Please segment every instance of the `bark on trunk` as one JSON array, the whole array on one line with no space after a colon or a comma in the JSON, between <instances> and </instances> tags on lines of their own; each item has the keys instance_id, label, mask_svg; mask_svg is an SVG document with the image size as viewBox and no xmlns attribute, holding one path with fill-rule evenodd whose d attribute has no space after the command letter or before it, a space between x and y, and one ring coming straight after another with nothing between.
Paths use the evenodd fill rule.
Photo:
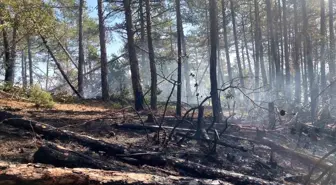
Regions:
<instances>
[{"instance_id":1,"label":"bark on trunk","mask_svg":"<svg viewBox=\"0 0 336 185\"><path fill-rule=\"evenodd\" d=\"M190 69L187 55L186 40L185 35L183 30L183 26L182 24L181 31L181 35L182 39L181 44L182 44L183 62L184 73L185 87L186 93L187 103L189 103L189 99L190 99L192 95L190 81Z\"/></svg>"},{"instance_id":2,"label":"bark on trunk","mask_svg":"<svg viewBox=\"0 0 336 185\"><path fill-rule=\"evenodd\" d=\"M307 65L307 69L309 81L309 88L310 92L309 93L310 97L311 113L311 121L314 122L316 113L317 105L317 91L315 81L314 69L312 55L312 43L310 34L308 32L308 18L309 20L307 13L306 0L303 0L302 3L302 10L304 19L303 32L303 33L305 37L305 53Z\"/></svg>"},{"instance_id":3,"label":"bark on trunk","mask_svg":"<svg viewBox=\"0 0 336 185\"><path fill-rule=\"evenodd\" d=\"M21 68L22 84L24 89L28 88L27 87L27 83L26 68L26 54L25 50L22 50L21 53L22 60L21 63Z\"/></svg>"},{"instance_id":4,"label":"bark on trunk","mask_svg":"<svg viewBox=\"0 0 336 185\"><path fill-rule=\"evenodd\" d=\"M213 121L217 123L221 121L222 119L222 113L220 99L218 92L217 81L217 51L218 47L217 42L219 38L218 37L218 32L217 5L216 0L210 0L209 6L210 14L210 37L211 45L210 66L210 74L211 92L211 96L213 112Z\"/></svg>"},{"instance_id":5,"label":"bark on trunk","mask_svg":"<svg viewBox=\"0 0 336 185\"><path fill-rule=\"evenodd\" d=\"M335 42L334 25L334 21L333 0L329 0L329 29L330 35L329 33L330 51L329 69L330 77L330 82L332 82L336 79L334 79L336 71L335 70L336 65L335 64ZM336 93L336 87L335 83L332 83L331 86L331 90L330 88L331 94L330 92L331 96L332 103L333 105L336 101L336 99L334 93Z\"/></svg>"},{"instance_id":6,"label":"bark on trunk","mask_svg":"<svg viewBox=\"0 0 336 185\"><path fill-rule=\"evenodd\" d=\"M242 68L242 66L239 54L238 38L237 34L236 25L236 21L235 8L233 3L236 1L230 0L230 5L232 21L233 31L235 45L236 55L237 62L239 75L240 80L240 84L243 88L245 86L244 83L244 76Z\"/></svg>"},{"instance_id":7,"label":"bark on trunk","mask_svg":"<svg viewBox=\"0 0 336 185\"><path fill-rule=\"evenodd\" d=\"M109 94L108 75L107 57L106 48L106 43L105 28L103 10L103 2L102 0L98 0L98 7L99 27L99 31L100 45L101 59L100 57L101 67L101 77L102 97L104 101L109 100Z\"/></svg>"},{"instance_id":8,"label":"bark on trunk","mask_svg":"<svg viewBox=\"0 0 336 185\"><path fill-rule=\"evenodd\" d=\"M294 18L295 20L294 25L295 43L295 54L294 58L295 74L295 101L296 103L300 103L301 101L301 72L299 59L300 49L300 38L298 30L298 26L299 22L298 18L297 3L298 0L294 0Z\"/></svg>"},{"instance_id":9,"label":"bark on trunk","mask_svg":"<svg viewBox=\"0 0 336 185\"><path fill-rule=\"evenodd\" d=\"M280 90L282 78L281 77L280 65L280 61L277 55L276 42L276 37L274 33L273 26L273 18L272 13L271 2L270 0L266 0L267 19L267 23L269 34L270 39L271 55L271 60L275 65L275 82L276 92L278 92ZM278 93L277 94L278 96Z\"/></svg>"},{"instance_id":10,"label":"bark on trunk","mask_svg":"<svg viewBox=\"0 0 336 185\"><path fill-rule=\"evenodd\" d=\"M36 151L33 156L33 162L36 163L48 164L52 165L56 167L63 167L74 168L78 167L83 168L88 168L108 170L119 170L111 164L109 162L94 158L84 154L83 153L74 151L64 148L61 146L48 142L47 142Z\"/></svg>"},{"instance_id":11,"label":"bark on trunk","mask_svg":"<svg viewBox=\"0 0 336 185\"><path fill-rule=\"evenodd\" d=\"M140 28L140 47L142 48L140 51L141 58L140 65L141 74L143 74L143 83L149 86L148 69L148 64L146 61L146 54L144 49L146 49L145 32L145 22L143 9L144 4L144 0L139 0L139 10Z\"/></svg>"},{"instance_id":12,"label":"bark on trunk","mask_svg":"<svg viewBox=\"0 0 336 185\"><path fill-rule=\"evenodd\" d=\"M84 0L80 0L79 9L79 18L78 22L79 28L79 46L78 71L78 91L81 96L83 96L84 82L83 67L84 69L84 57L83 40L83 12Z\"/></svg>"},{"instance_id":13,"label":"bark on trunk","mask_svg":"<svg viewBox=\"0 0 336 185\"><path fill-rule=\"evenodd\" d=\"M259 30L260 32L259 25L260 24L259 21L260 21L259 14L259 4L257 0L254 0L255 16L255 60L254 64L255 76L255 82L254 82L256 90L258 87L259 89L259 79L260 71L259 67L260 61L260 48L261 44L260 35ZM258 99L258 94L257 97L256 99ZM265 85L264 83L263 85Z\"/></svg>"},{"instance_id":14,"label":"bark on trunk","mask_svg":"<svg viewBox=\"0 0 336 185\"><path fill-rule=\"evenodd\" d=\"M146 8L146 14L147 32L148 45L149 57L150 64L151 80L151 101L150 103L152 111L157 109L157 75L155 61L155 55L153 45L152 33L151 18L150 0L145 0Z\"/></svg>"},{"instance_id":15,"label":"bark on trunk","mask_svg":"<svg viewBox=\"0 0 336 185\"><path fill-rule=\"evenodd\" d=\"M34 84L33 77L33 67L32 60L31 45L31 40L29 36L27 37L28 53L29 69L29 84L31 88Z\"/></svg>"},{"instance_id":16,"label":"bark on trunk","mask_svg":"<svg viewBox=\"0 0 336 185\"><path fill-rule=\"evenodd\" d=\"M137 59L135 46L134 39L134 35L132 19L131 2L131 0L123 0L124 7L125 11L126 24L128 47L129 58L130 62L131 74L132 83L134 100L135 100L135 109L139 111L139 110L143 110L143 103L144 99L141 85L140 80L139 68L138 59Z\"/></svg>"},{"instance_id":17,"label":"bark on trunk","mask_svg":"<svg viewBox=\"0 0 336 185\"><path fill-rule=\"evenodd\" d=\"M326 56L325 58L326 52L325 54L326 38L326 21L325 4L325 0L320 0L321 6L321 27L320 31L321 39L321 58L320 56L321 64L321 68L320 66L321 74L321 90L323 90L325 89L327 85L326 78L325 62ZM326 101L327 99L326 93L323 93L322 96L323 105Z\"/></svg>"},{"instance_id":18,"label":"bark on trunk","mask_svg":"<svg viewBox=\"0 0 336 185\"><path fill-rule=\"evenodd\" d=\"M283 16L283 22L284 28L283 26L284 44L284 56L286 72L286 87L284 88L286 92L285 92L287 95L287 99L290 100L291 100L292 91L291 84L291 80L290 82L291 77L290 72L289 53L289 43L288 38L287 13L287 8L286 1L288 0L282 0Z\"/></svg>"},{"instance_id":19,"label":"bark on trunk","mask_svg":"<svg viewBox=\"0 0 336 185\"><path fill-rule=\"evenodd\" d=\"M2 29L3 37L3 41L4 55L5 53L4 59L4 63L5 71L6 71L8 64L9 66L10 60L10 51L8 39L7 30L8 29L4 28ZM3 25L5 23L2 19L1 21L1 25Z\"/></svg>"},{"instance_id":20,"label":"bark on trunk","mask_svg":"<svg viewBox=\"0 0 336 185\"><path fill-rule=\"evenodd\" d=\"M249 75L253 75L251 63L249 52L249 50L246 36L245 23L244 18L242 18L242 22L243 34L245 47L247 60L248 61Z\"/></svg>"},{"instance_id":21,"label":"bark on trunk","mask_svg":"<svg viewBox=\"0 0 336 185\"><path fill-rule=\"evenodd\" d=\"M181 115L181 97L182 93L181 89L182 85L182 45L181 34L182 34L181 30L182 26L182 22L180 8L180 0L176 0L176 11L177 29L177 35L178 53L178 63L177 82L177 98L176 111L176 115L180 117Z\"/></svg>"},{"instance_id":22,"label":"bark on trunk","mask_svg":"<svg viewBox=\"0 0 336 185\"><path fill-rule=\"evenodd\" d=\"M7 49L10 49L10 54L9 58L8 63L5 63L5 82L7 82L12 85L14 84L15 73L15 69L16 51L16 46L17 40L16 42L17 37L18 23L18 19L16 15L15 14L14 23L12 37L12 47ZM6 33L4 30L4 34ZM5 39L5 34L4 37Z\"/></svg>"},{"instance_id":23,"label":"bark on trunk","mask_svg":"<svg viewBox=\"0 0 336 185\"><path fill-rule=\"evenodd\" d=\"M46 74L46 79L45 90L48 91L49 79L49 71L50 57L49 53L48 52L47 59Z\"/></svg>"},{"instance_id":24,"label":"bark on trunk","mask_svg":"<svg viewBox=\"0 0 336 185\"><path fill-rule=\"evenodd\" d=\"M227 35L228 35L227 24L226 13L225 2L226 1L222 0L221 5L222 3L222 11L223 27L224 43L225 51L227 66L227 70L229 78L229 82L230 81L233 79L231 65L230 59L229 46Z\"/></svg>"}]
</instances>

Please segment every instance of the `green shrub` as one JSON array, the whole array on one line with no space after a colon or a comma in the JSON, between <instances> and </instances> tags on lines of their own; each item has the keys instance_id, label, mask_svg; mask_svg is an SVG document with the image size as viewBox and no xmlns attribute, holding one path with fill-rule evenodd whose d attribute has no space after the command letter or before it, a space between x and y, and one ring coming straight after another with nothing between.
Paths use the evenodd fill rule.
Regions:
<instances>
[{"instance_id":1,"label":"green shrub","mask_svg":"<svg viewBox=\"0 0 336 185\"><path fill-rule=\"evenodd\" d=\"M54 106L54 102L52 97L50 93L47 92L42 90L39 85L34 85L30 90L30 100L34 102L38 108L39 107L52 108Z\"/></svg>"},{"instance_id":2,"label":"green shrub","mask_svg":"<svg viewBox=\"0 0 336 185\"><path fill-rule=\"evenodd\" d=\"M64 91L60 91L60 92L55 93L53 96L54 101L64 103L74 103L75 101L75 100L74 96L70 95L68 92Z\"/></svg>"},{"instance_id":3,"label":"green shrub","mask_svg":"<svg viewBox=\"0 0 336 185\"><path fill-rule=\"evenodd\" d=\"M26 98L27 96L26 89L25 89L18 85L13 84L6 82L4 82L0 84L0 90L8 93L12 95L12 98Z\"/></svg>"}]
</instances>

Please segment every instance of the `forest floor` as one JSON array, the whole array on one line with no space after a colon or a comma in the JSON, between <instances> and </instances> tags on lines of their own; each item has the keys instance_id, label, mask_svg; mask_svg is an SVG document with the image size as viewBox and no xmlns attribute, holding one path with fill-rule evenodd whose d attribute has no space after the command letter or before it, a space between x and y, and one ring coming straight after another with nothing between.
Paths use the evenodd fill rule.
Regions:
<instances>
[{"instance_id":1,"label":"forest floor","mask_svg":"<svg viewBox=\"0 0 336 185\"><path fill-rule=\"evenodd\" d=\"M181 159L217 169L221 169L235 172L245 175L262 179L268 182L276 182L280 184L286 184L303 183L303 179L316 162L333 147L333 141L323 138L314 141L309 137L290 134L290 127L284 127L280 130L260 132L256 125L252 126L245 121L241 121L237 124L232 123L220 138L223 143L230 145L225 146L217 144L215 153L213 142L203 141L190 139L179 143L182 133L174 137L170 143L164 147L154 139L157 131L145 129L137 129L130 127L124 127L120 125L131 125L142 126L142 121L147 120L147 112L141 112L137 113L131 109L115 108L107 103L97 100L87 100L72 104L58 103L51 109L37 108L34 103L19 99L14 99L5 94L0 94L0 112L6 112L21 116L27 120L32 120L50 125L60 130L66 130L130 149L138 149L142 151L158 152ZM44 141L43 136L35 133L34 129L28 130L9 126L5 124L0 124L0 160L13 163L35 163L34 155ZM202 174L195 175L187 170L182 170L172 165L163 166L147 164L133 164L127 160L121 160L116 157L93 151L89 148L72 141L66 142L58 140L53 140L54 143L65 148L106 162L110 164L110 170L158 175L163 177L174 176L186 176L202 178ZM173 115L175 110L169 108L163 123L164 127L174 126L177 120ZM214 127L220 132L226 124L219 124ZM166 129L167 133L161 132L161 138L167 137L171 129ZM157 119L162 116L163 107L156 114ZM190 129L189 124L182 124L180 128ZM155 123L144 122L145 126L154 126ZM212 178L208 174L205 178L218 179L216 175ZM210 140L214 140L213 134L209 134ZM266 139L274 144L267 145ZM211 118L204 118L206 123ZM193 121L198 119L196 113ZM220 179L229 182L229 179ZM260 141L260 137L265 139ZM68 167L60 165L59 167ZM323 170L322 166L319 170Z\"/></svg>"}]
</instances>

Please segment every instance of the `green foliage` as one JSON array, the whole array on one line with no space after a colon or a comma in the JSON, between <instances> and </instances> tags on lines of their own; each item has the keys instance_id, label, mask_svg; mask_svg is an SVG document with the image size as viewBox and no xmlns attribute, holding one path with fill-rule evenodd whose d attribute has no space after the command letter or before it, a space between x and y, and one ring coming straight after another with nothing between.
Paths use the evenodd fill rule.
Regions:
<instances>
[{"instance_id":1,"label":"green foliage","mask_svg":"<svg viewBox=\"0 0 336 185\"><path fill-rule=\"evenodd\" d=\"M73 103L75 100L74 96L73 96L65 91L60 91L62 92L59 92L55 94L53 94L53 97L54 101L64 103Z\"/></svg>"},{"instance_id":2,"label":"green foliage","mask_svg":"<svg viewBox=\"0 0 336 185\"><path fill-rule=\"evenodd\" d=\"M119 109L123 108L123 105L121 103L117 102L113 102L111 105L111 108L114 109Z\"/></svg>"},{"instance_id":3,"label":"green foliage","mask_svg":"<svg viewBox=\"0 0 336 185\"><path fill-rule=\"evenodd\" d=\"M54 102L52 97L50 93L47 92L42 90L39 85L34 85L31 89L30 88L29 99L35 103L37 107L53 108L52 107L54 106Z\"/></svg>"},{"instance_id":4,"label":"green foliage","mask_svg":"<svg viewBox=\"0 0 336 185\"><path fill-rule=\"evenodd\" d=\"M1 83L0 86L0 90L4 91L12 95L12 98L22 98L27 97L26 89L20 87L12 84L8 82L4 82L6 83Z\"/></svg>"},{"instance_id":5,"label":"green foliage","mask_svg":"<svg viewBox=\"0 0 336 185\"><path fill-rule=\"evenodd\" d=\"M125 88L121 90L120 93L116 94L112 94L110 95L110 99L113 103L113 108L121 108L123 104L124 105L130 104L129 103L130 97L130 93L128 89Z\"/></svg>"}]
</instances>

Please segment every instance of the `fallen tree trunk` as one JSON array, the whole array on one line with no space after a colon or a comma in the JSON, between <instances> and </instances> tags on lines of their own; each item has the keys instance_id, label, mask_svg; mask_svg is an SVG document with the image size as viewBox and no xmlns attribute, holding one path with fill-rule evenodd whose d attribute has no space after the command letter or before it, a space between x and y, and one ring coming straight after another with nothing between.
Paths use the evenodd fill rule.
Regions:
<instances>
[{"instance_id":1,"label":"fallen tree trunk","mask_svg":"<svg viewBox=\"0 0 336 185\"><path fill-rule=\"evenodd\" d=\"M319 158L302 153L291 149L286 146L284 146L274 143L273 141L266 138L262 138L257 140L256 139L255 143L265 145L271 148L274 152L284 155L284 156L293 157L303 162L305 162L305 164L310 164L308 165L314 164L318 162L320 158ZM330 163L325 161L323 162L318 166L324 169L330 169L328 168L332 167L332 163Z\"/></svg>"},{"instance_id":2,"label":"fallen tree trunk","mask_svg":"<svg viewBox=\"0 0 336 185\"><path fill-rule=\"evenodd\" d=\"M280 183L267 181L262 179L245 175L239 173L231 172L230 171L213 168L202 165L182 159L171 157L167 157L166 160L176 168L177 168L187 174L190 175L198 177L214 179L222 179L236 185L256 184L269 185L280 185Z\"/></svg>"},{"instance_id":3,"label":"fallen tree trunk","mask_svg":"<svg viewBox=\"0 0 336 185\"><path fill-rule=\"evenodd\" d=\"M248 141L252 143L263 145L270 147L273 151L284 156L293 157L305 163L306 164L315 164L318 160L319 162L319 158L302 153L289 148L286 146L281 145L276 143L271 140L264 137L263 138L255 139L256 140L241 137L237 136L229 135L224 134L223 136L237 140L244 140ZM332 165L332 163L324 162L322 163L321 163L319 167L326 169L330 168Z\"/></svg>"},{"instance_id":4,"label":"fallen tree trunk","mask_svg":"<svg viewBox=\"0 0 336 185\"><path fill-rule=\"evenodd\" d=\"M40 147L38 151L34 155L34 163L38 163L51 164L57 167L68 167L72 168L77 167L89 167L97 169L112 170L117 170L107 162L103 162L97 159L84 155L80 153L68 150L53 144L49 143L44 146ZM182 159L173 157L166 157L165 160L171 165L175 167L178 171L182 171L187 174L195 177L204 178L217 179L215 178L225 179L230 182L236 184L256 184L260 183L273 184L277 184L275 183L268 182L260 179L229 171L212 168ZM135 156L136 155L131 155L127 157Z\"/></svg>"},{"instance_id":5,"label":"fallen tree trunk","mask_svg":"<svg viewBox=\"0 0 336 185\"><path fill-rule=\"evenodd\" d=\"M76 168L72 169L64 168L58 168L37 164L17 164L15 165L0 161L0 185L20 185L24 184L35 185L85 185L135 185L160 185L175 184L179 185L186 184L205 184L209 185L214 184L230 185L232 184L219 180L199 179L177 176L169 176L165 177L142 173L136 173L112 171L97 170L84 168Z\"/></svg>"},{"instance_id":6,"label":"fallen tree trunk","mask_svg":"<svg viewBox=\"0 0 336 185\"><path fill-rule=\"evenodd\" d=\"M49 125L40 123L33 121L22 119L14 118L16 119L8 119L3 121L4 124L10 125L19 128L30 130L34 129L37 134L43 134L46 139L59 139L65 141L75 141L84 146L88 147L97 152L102 151L106 152L107 155L123 158L120 154L124 154L147 153L144 151L132 149L127 149L122 146L105 142L88 136L80 135L76 133L70 131L64 130L60 130ZM212 178L229 180L235 184L245 184L248 182L254 182L251 184L277 184L257 178L245 175L218 169L212 168L196 163L186 161L182 159L170 157L159 155L132 155L132 159L133 158L137 159L140 163L155 166L164 166L169 165L178 169L182 169L192 176L197 178L202 177L202 178L207 177Z\"/></svg>"},{"instance_id":7,"label":"fallen tree trunk","mask_svg":"<svg viewBox=\"0 0 336 185\"><path fill-rule=\"evenodd\" d=\"M108 170L117 170L117 168L113 167L113 165L106 161L102 161L79 152L73 151L62 147L48 142L46 142L43 146L39 147L39 149L34 153L33 157L34 161L32 162L37 163L50 164L56 167L64 167L75 168L73 167L88 168Z\"/></svg>"}]
</instances>

